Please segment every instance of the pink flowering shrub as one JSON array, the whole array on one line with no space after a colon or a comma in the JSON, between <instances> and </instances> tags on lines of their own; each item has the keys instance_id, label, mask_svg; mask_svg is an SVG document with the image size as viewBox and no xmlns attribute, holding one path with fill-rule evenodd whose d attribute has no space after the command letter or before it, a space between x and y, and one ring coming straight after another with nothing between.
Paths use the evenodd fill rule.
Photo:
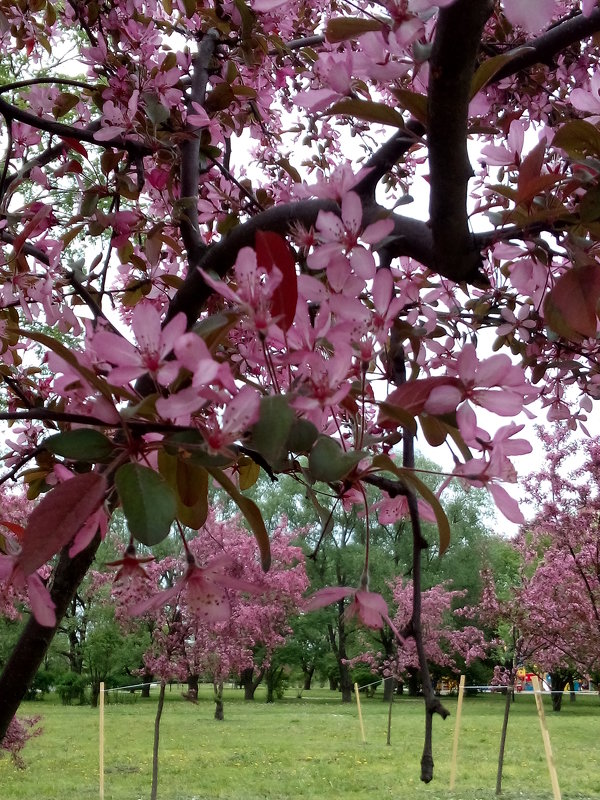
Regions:
<instances>
[{"instance_id":1,"label":"pink flowering shrub","mask_svg":"<svg viewBox=\"0 0 600 800\"><path fill-rule=\"evenodd\" d=\"M38 725L41 719L39 716L19 718L14 717L9 726L6 734L0 743L0 755L4 752L9 754L14 764L21 769L26 767L21 752L29 739L41 735L43 731Z\"/></svg>"}]
</instances>

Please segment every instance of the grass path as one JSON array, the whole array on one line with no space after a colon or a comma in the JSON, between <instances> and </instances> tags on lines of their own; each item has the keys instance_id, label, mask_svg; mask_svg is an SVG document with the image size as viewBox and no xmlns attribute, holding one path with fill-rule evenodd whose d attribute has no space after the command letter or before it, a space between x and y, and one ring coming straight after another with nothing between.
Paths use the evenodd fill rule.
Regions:
<instances>
[{"instance_id":1,"label":"grass path","mask_svg":"<svg viewBox=\"0 0 600 800\"><path fill-rule=\"evenodd\" d=\"M428 787L418 781L423 726L422 701L404 697L394 703L391 746L386 746L387 706L377 697L362 702L367 744L361 742L356 706L342 705L337 694L317 689L267 706L261 694L254 703L245 703L237 690L225 694L225 722L212 720L213 706L208 689L196 706L182 701L176 689L168 696L161 729L159 800L387 800L493 800L497 754L504 699L490 695L464 699L456 791L448 791L456 699L446 698L452 717L435 721L435 779ZM47 700L25 705L21 713L42 713L44 734L30 742L24 752L27 770L16 770L7 758L0 759L0 799L5 800L85 800L98 797L98 711L87 707L63 707ZM152 738L156 699L106 706L105 800L135 800L149 798ZM600 703L596 697L580 697L574 705L567 701L561 714L546 712L563 800L600 800ZM533 697L519 696L513 706L509 728L503 788L505 800L551 800L552 795Z\"/></svg>"}]
</instances>

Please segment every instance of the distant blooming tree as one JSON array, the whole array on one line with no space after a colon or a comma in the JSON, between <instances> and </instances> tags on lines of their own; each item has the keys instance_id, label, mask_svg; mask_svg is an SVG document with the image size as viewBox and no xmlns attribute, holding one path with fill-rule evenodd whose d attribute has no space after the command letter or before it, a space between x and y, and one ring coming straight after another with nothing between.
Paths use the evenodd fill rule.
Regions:
<instances>
[{"instance_id":1,"label":"distant blooming tree","mask_svg":"<svg viewBox=\"0 0 600 800\"><path fill-rule=\"evenodd\" d=\"M458 674L463 664L468 665L477 658L485 658L489 649L483 631L474 625L459 625L461 611L460 602L467 592L463 590L453 590L444 584L439 584L421 592L421 622L425 646L425 656L429 664L435 667L438 674ZM377 673L407 685L413 694L419 685L420 663L415 641L410 632L414 589L412 582L397 578L392 587L394 614L392 625L395 646L392 653L375 652L372 647L353 660L367 664Z\"/></svg>"},{"instance_id":2,"label":"distant blooming tree","mask_svg":"<svg viewBox=\"0 0 600 800\"><path fill-rule=\"evenodd\" d=\"M492 575L487 575L487 587L480 609L488 619L508 623L517 662L537 666L543 673L550 672L554 709L560 711L563 691L575 676L596 678L600 672L600 553L598 548L600 511L600 449L594 439L582 444L574 440L564 425L551 434L539 431L545 451L545 462L540 470L528 477L526 484L538 511L535 518L523 528L515 544L522 560L520 581L505 598L496 597Z\"/></svg>"},{"instance_id":3,"label":"distant blooming tree","mask_svg":"<svg viewBox=\"0 0 600 800\"><path fill-rule=\"evenodd\" d=\"M424 782L433 777L432 715L446 712L430 690L420 616L420 556L428 544L420 529L419 495L437 521L441 554L451 532L441 504L414 468L413 436L450 446L456 462L451 472L469 484L488 488L500 511L517 524L524 516L506 487L517 479L512 459L532 447L513 418L536 400L548 419L583 425L600 390L598 330L598 160L600 156L597 36L600 10L592 0L227 0L24 1L0 0L0 372L2 420L13 425L5 444L3 481L23 482L35 507L22 521L17 543L0 540L2 590L28 597L33 614L0 678L0 738L7 728L106 532L109 516L121 506L132 538L121 574L140 569L135 543L155 547L178 524L200 533L162 602L179 598L195 612L212 614L229 588L223 564L211 564L209 539L202 531L213 486L238 505L253 532L265 571L271 562L269 535L259 508L245 493L261 470L274 480L284 472L301 481L326 534L329 524L320 493L365 505L366 487L375 487L383 500L405 497L414 541L412 635L420 658L428 733L420 770ZM390 614L369 591L369 526L363 566L347 587L353 615L366 624L383 624ZM408 203L429 193L428 219L407 213ZM402 441L401 465L389 454Z\"/></svg>"},{"instance_id":4,"label":"distant blooming tree","mask_svg":"<svg viewBox=\"0 0 600 800\"><path fill-rule=\"evenodd\" d=\"M253 538L238 519L221 520L211 511L203 529L204 541L200 549L200 538L190 539L185 568L175 557L140 565L128 576L121 572L114 585L114 595L118 605L118 615L125 627L135 624L136 617L150 617L153 621L152 645L143 657L147 671L165 681L174 679L197 682L199 676L209 677L214 685L218 719L223 715L222 691L225 680L256 669L261 680L276 648L282 645L291 629L288 622L303 607L302 596L308 585L301 548L291 543L297 532L289 533L284 520L273 532L271 539L272 564L268 574L262 571Z\"/></svg>"}]
</instances>

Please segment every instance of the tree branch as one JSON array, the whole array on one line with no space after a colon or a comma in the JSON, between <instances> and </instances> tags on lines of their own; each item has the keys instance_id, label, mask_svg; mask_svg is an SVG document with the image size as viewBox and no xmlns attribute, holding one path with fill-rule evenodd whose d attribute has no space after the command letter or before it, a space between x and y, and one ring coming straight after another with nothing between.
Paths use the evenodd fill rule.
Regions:
<instances>
[{"instance_id":1,"label":"tree branch","mask_svg":"<svg viewBox=\"0 0 600 800\"><path fill-rule=\"evenodd\" d=\"M431 190L430 195L430 213L436 271L458 282L478 280L481 274L481 257L469 231L467 212L467 184L473 173L467 154L467 128L470 91L476 56L479 50L483 28L492 8L491 0L458 0L451 5L440 10L431 54L428 102L428 136Z\"/></svg>"},{"instance_id":2,"label":"tree branch","mask_svg":"<svg viewBox=\"0 0 600 800\"><path fill-rule=\"evenodd\" d=\"M585 17L580 13L560 21L536 38L525 42L523 46L530 49L510 61L496 73L490 83L495 83L530 67L541 63L552 67L555 56L570 46L597 33L600 29L600 8L596 8L589 17Z\"/></svg>"},{"instance_id":3,"label":"tree branch","mask_svg":"<svg viewBox=\"0 0 600 800\"><path fill-rule=\"evenodd\" d=\"M360 196L363 203L369 201L374 202L376 187L383 176L392 169L399 160L413 145L419 141L425 130L418 122L410 121L405 130L400 130L386 142L367 160L361 169L370 170L368 174L357 183L353 190Z\"/></svg>"},{"instance_id":4,"label":"tree branch","mask_svg":"<svg viewBox=\"0 0 600 800\"><path fill-rule=\"evenodd\" d=\"M97 533L91 543L82 551L71 559L68 553L68 546L61 551L50 592L52 599L55 604L57 625L53 627L41 626L32 615L11 654L0 677L0 742L4 736L9 725L34 677L55 634L57 627L83 578L92 564L100 542L100 537Z\"/></svg>"},{"instance_id":5,"label":"tree branch","mask_svg":"<svg viewBox=\"0 0 600 800\"><path fill-rule=\"evenodd\" d=\"M201 238L198 216L199 170L199 146L198 129L188 126L189 137L181 146L181 165L180 170L181 196L180 200L181 210L179 225L183 241L187 251L190 272L194 269L206 247ZM193 64L194 69L192 79L191 91L188 99L187 108L189 114L194 113L194 104L204 106L209 74L209 66L215 52L219 37L218 30L210 29L201 40Z\"/></svg>"},{"instance_id":6,"label":"tree branch","mask_svg":"<svg viewBox=\"0 0 600 800\"><path fill-rule=\"evenodd\" d=\"M0 96L0 113L7 118L14 119L35 129L41 130L62 138L69 138L92 144L105 149L117 149L127 151L137 156L152 154L153 149L140 141L131 141L119 135L108 141L97 141L93 134L98 130L96 120L84 128L80 128L41 117L9 103Z\"/></svg>"}]
</instances>

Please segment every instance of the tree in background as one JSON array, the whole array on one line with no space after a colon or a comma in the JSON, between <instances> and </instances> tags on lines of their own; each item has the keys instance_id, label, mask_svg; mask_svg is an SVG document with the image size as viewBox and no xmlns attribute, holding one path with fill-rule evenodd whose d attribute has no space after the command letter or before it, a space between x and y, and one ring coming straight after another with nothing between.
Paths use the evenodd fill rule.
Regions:
<instances>
[{"instance_id":1,"label":"tree in background","mask_svg":"<svg viewBox=\"0 0 600 800\"><path fill-rule=\"evenodd\" d=\"M237 518L224 520L218 510L211 510L204 526L206 540L201 551L197 537L189 541L189 555L197 560L206 559L206 565L194 582L188 582L177 558L171 557L144 565L147 580L135 581L123 574L115 584L115 592L119 605L118 617L126 629L136 628L132 615L153 619L152 643L144 655L145 669L165 682L175 679L186 682L197 695L199 676L208 676L214 685L217 719L223 719L223 682L233 675L246 675L246 699L253 699L254 691L270 666L273 654L284 642L290 629L290 620L298 613L302 596L308 585L301 548L291 543L295 534L289 533L283 521L273 532L271 538L272 565L268 573L263 573L257 557L253 538Z\"/></svg>"},{"instance_id":2,"label":"tree in background","mask_svg":"<svg viewBox=\"0 0 600 800\"><path fill-rule=\"evenodd\" d=\"M538 512L533 520L524 527L514 545L521 559L520 578L507 597L498 600L492 589L482 605L509 627L517 663L528 663L551 675L553 709L560 711L563 689L577 677L597 677L600 667L600 555L598 550L600 509L600 451L596 441L590 440L583 445L584 456L582 460L582 444L573 440L568 429L562 425L551 434L538 430L546 453L542 469L526 478L526 486Z\"/></svg>"},{"instance_id":3,"label":"tree in background","mask_svg":"<svg viewBox=\"0 0 600 800\"><path fill-rule=\"evenodd\" d=\"M4 734L107 530L107 518L121 505L134 543L155 546L167 537L175 520L199 533L200 552L208 545L202 530L213 481L240 507L255 535L265 570L270 562L268 533L259 509L244 493L261 469L272 477L286 472L304 483L319 515L318 481L341 501L364 502L369 485L391 500L405 496L411 521L413 601L410 629L418 652L427 716L421 778L433 778L432 716L446 716L428 675L420 618L422 535L417 495L428 502L437 521L440 554L449 546L450 526L438 499L414 468L413 436L419 431L433 446L449 442L455 458L454 475L489 490L500 510L517 523L523 514L504 486L517 478L511 459L531 449L513 418L537 398L551 420L583 423L598 392L597 160L599 155L596 34L600 28L600 11L592 0L389 0L379 3L312 0L236 0L232 3L143 0L22 4L0 0L1 102L3 161L0 177L2 420L12 423L2 480L23 480L36 507L25 521L18 549L2 544L0 572L4 592L27 592L34 613L0 676L0 737ZM365 524L363 564L348 580L355 610L380 609L369 621L384 625L384 602L369 592L370 528ZM182 590L211 576L187 548ZM429 220L404 212L421 188L429 190ZM493 331L499 353L489 355L481 331ZM391 447L402 442L402 467L390 458ZM503 418L502 427L480 415L482 409ZM574 406L564 399L572 386Z\"/></svg>"}]
</instances>

